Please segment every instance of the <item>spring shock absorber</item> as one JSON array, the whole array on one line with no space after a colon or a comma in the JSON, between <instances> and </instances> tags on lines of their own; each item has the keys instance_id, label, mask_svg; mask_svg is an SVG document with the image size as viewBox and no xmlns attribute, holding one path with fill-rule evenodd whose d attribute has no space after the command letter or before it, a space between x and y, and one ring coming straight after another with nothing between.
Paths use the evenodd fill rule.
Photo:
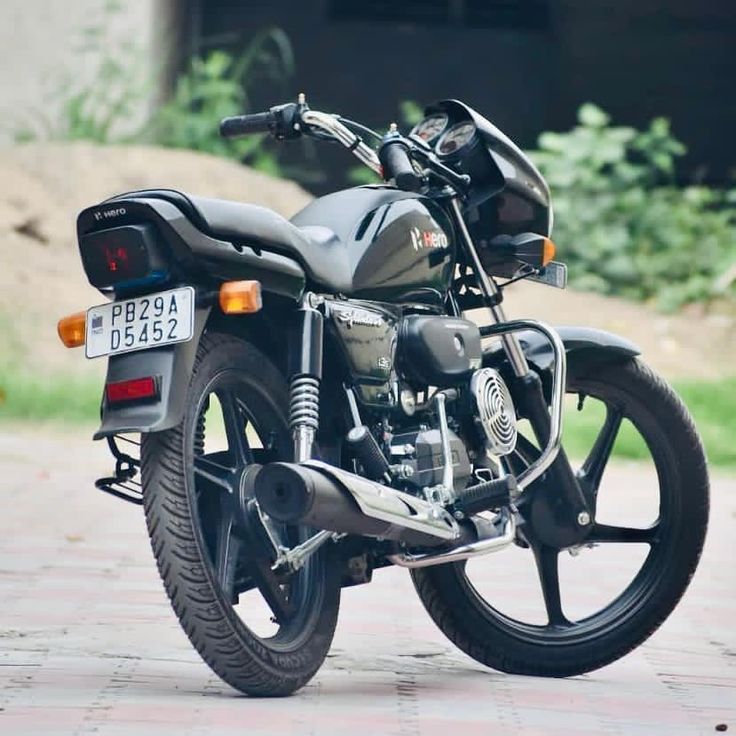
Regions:
<instances>
[{"instance_id":1,"label":"spring shock absorber","mask_svg":"<svg viewBox=\"0 0 736 736\"><path fill-rule=\"evenodd\" d=\"M296 462L302 462L312 457L314 444L319 424L319 396L322 373L323 327L323 317L318 308L321 300L313 294L307 293L303 298L295 320L290 342L290 424L294 445L294 458Z\"/></svg>"}]
</instances>

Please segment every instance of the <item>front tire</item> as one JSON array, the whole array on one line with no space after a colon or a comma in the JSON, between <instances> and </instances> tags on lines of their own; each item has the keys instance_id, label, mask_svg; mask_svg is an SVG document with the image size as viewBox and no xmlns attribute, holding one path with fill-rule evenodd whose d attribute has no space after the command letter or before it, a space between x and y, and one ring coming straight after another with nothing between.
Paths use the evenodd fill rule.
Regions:
<instances>
[{"instance_id":1,"label":"front tire","mask_svg":"<svg viewBox=\"0 0 736 736\"><path fill-rule=\"evenodd\" d=\"M207 333L201 341L187 395L185 419L176 428L142 437L141 460L144 507L152 547L164 585L175 612L190 641L211 669L235 689L253 696L286 696L305 684L321 666L331 644L339 609L340 583L332 543L321 548L299 571L275 584L268 559L257 551L263 549L264 534L249 533L232 512L232 496L238 497L240 480L246 467L263 455L263 460L290 459L290 437L286 418L288 392L285 380L270 360L253 345L229 336ZM276 630L257 634L235 607L239 600L260 593L271 602L275 595L283 610L269 602ZM206 433L213 405L219 405L228 449L210 452L211 436ZM290 545L304 539L310 530L291 528L279 530ZM249 606L270 612L258 599ZM252 449L256 435L262 448Z\"/></svg>"},{"instance_id":2,"label":"front tire","mask_svg":"<svg viewBox=\"0 0 736 736\"><path fill-rule=\"evenodd\" d=\"M616 598L594 614L575 619L566 615L564 589L561 595L557 560L561 550L533 543L526 553L534 557L545 603L547 624L529 623L505 614L479 593L467 574L465 562L411 571L415 587L428 613L446 636L473 659L507 673L542 676L571 676L597 669L622 657L647 639L667 618L683 595L697 566L706 534L709 500L709 485L704 452L692 420L683 404L665 382L637 359L587 372L571 364L568 371L568 391L601 400L607 409L603 426L579 474L595 494L623 418L627 419L641 435L654 463L659 484L658 517L648 528L594 523L588 540L599 545L614 543L648 545L650 549L639 572ZM483 564L504 566L502 555ZM536 492L553 493L554 488L537 487ZM581 553L595 555L595 548Z\"/></svg>"}]
</instances>

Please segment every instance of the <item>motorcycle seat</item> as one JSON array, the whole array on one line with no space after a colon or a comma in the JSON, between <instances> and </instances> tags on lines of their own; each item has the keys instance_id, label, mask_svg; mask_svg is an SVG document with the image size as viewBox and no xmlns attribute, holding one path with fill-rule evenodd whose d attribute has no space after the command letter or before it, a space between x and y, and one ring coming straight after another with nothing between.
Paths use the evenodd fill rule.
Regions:
<instances>
[{"instance_id":1,"label":"motorcycle seat","mask_svg":"<svg viewBox=\"0 0 736 736\"><path fill-rule=\"evenodd\" d=\"M351 272L346 245L341 240L330 228L313 225L298 227L271 210L260 206L228 200L196 196L170 189L149 189L121 194L108 201L128 199L161 199L175 205L201 232L216 239L281 253L297 260L304 269L309 279L326 290L337 293L349 293L351 285Z\"/></svg>"}]
</instances>

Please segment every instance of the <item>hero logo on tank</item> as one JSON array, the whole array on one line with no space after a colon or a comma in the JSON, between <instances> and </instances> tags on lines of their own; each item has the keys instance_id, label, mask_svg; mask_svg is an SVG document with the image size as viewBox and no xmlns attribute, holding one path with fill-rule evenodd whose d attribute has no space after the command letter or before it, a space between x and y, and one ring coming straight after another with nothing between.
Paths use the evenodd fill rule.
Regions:
<instances>
[{"instance_id":1,"label":"hero logo on tank","mask_svg":"<svg viewBox=\"0 0 736 736\"><path fill-rule=\"evenodd\" d=\"M444 249L448 247L449 243L447 236L442 231L426 230L421 230L416 227L412 227L409 231L413 249L417 252L423 249Z\"/></svg>"}]
</instances>

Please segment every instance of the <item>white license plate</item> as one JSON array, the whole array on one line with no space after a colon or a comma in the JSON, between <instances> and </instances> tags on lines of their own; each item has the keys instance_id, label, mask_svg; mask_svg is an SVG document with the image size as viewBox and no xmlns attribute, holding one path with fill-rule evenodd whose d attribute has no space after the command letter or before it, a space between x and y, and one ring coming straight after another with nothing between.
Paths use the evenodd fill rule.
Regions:
<instances>
[{"instance_id":1,"label":"white license plate","mask_svg":"<svg viewBox=\"0 0 736 736\"><path fill-rule=\"evenodd\" d=\"M193 333L195 296L193 287L184 287L145 296L92 307L87 311L85 348L87 359L146 349L191 340Z\"/></svg>"}]
</instances>

